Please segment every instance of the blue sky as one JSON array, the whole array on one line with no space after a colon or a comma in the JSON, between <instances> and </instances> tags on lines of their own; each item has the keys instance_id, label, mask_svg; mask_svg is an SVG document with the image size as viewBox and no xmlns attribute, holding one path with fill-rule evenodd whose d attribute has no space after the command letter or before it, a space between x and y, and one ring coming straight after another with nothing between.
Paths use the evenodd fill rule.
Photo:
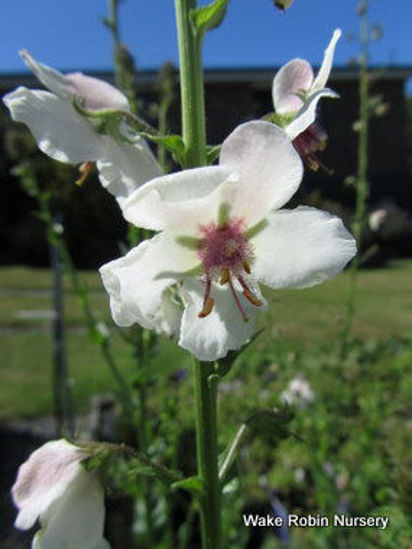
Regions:
<instances>
[{"instance_id":1,"label":"blue sky","mask_svg":"<svg viewBox=\"0 0 412 549\"><path fill-rule=\"evenodd\" d=\"M334 28L339 27L346 33L357 31L358 19L355 15L357 0L295 0L292 8L283 14L274 8L272 0L231 0L227 17L222 26L207 36L204 53L205 65L211 67L250 66L277 66L296 56L307 58L315 64L319 63ZM0 73L22 72L26 69L16 53L19 49L25 47L39 60L63 70L98 70L111 68L111 47L109 34L99 19L106 14L108 0L2 0ZM177 63L177 55L173 0L122 0L120 7L120 21L122 38L129 46L140 68L157 68L167 59ZM412 65L412 2L408 0L370 0L370 22L383 25L384 33L382 41L372 44L371 61L376 64L395 64ZM357 43L341 40L336 53L336 65L344 65L357 54Z\"/></svg>"}]
</instances>

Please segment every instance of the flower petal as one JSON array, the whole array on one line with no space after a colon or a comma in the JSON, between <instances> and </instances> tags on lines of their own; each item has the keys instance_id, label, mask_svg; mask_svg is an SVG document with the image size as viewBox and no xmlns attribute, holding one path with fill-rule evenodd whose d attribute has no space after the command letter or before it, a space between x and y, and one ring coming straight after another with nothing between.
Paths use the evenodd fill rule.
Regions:
<instances>
[{"instance_id":1,"label":"flower petal","mask_svg":"<svg viewBox=\"0 0 412 549\"><path fill-rule=\"evenodd\" d=\"M233 297L227 286L224 287L213 285L212 292L215 302L213 309L209 315L203 318L198 316L203 306L204 288L201 283L192 278L183 282L182 294L186 305L183 314L180 333L179 345L191 352L200 361L213 361L226 356L229 350L235 350L241 348L252 336L254 332L254 316L256 309L239 292L239 299L248 317L248 322L244 321L235 305Z\"/></svg>"},{"instance_id":2,"label":"flower petal","mask_svg":"<svg viewBox=\"0 0 412 549\"><path fill-rule=\"evenodd\" d=\"M332 66L335 47L337 42L341 36L342 33L340 29L336 29L333 34L332 38L327 48L326 48L323 61L318 73L313 83L312 91L318 90L324 88L329 77L331 70Z\"/></svg>"},{"instance_id":3,"label":"flower petal","mask_svg":"<svg viewBox=\"0 0 412 549\"><path fill-rule=\"evenodd\" d=\"M232 214L245 220L248 226L258 222L265 217L268 211L281 207L291 198L298 188L302 178L303 166L300 158L285 131L273 124L262 121L256 121L243 124L237 127L223 143L220 158L220 164L239 175L239 181L226 186L230 195L227 199Z\"/></svg>"},{"instance_id":4,"label":"flower petal","mask_svg":"<svg viewBox=\"0 0 412 549\"><path fill-rule=\"evenodd\" d=\"M86 120L81 117L67 101L49 92L38 90L30 90L24 87L19 87L14 91L4 96L3 101L9 109L14 120L24 123L28 126L42 151L54 159L63 162L76 164L86 161L94 161L100 157L102 144L101 137Z\"/></svg>"},{"instance_id":5,"label":"flower petal","mask_svg":"<svg viewBox=\"0 0 412 549\"><path fill-rule=\"evenodd\" d=\"M276 113L283 114L296 111L302 107L303 102L297 94L302 91L306 92L310 90L312 86L314 77L312 68L308 61L297 58L284 65L277 73L274 78L272 88L272 94L274 106Z\"/></svg>"},{"instance_id":6,"label":"flower petal","mask_svg":"<svg viewBox=\"0 0 412 549\"><path fill-rule=\"evenodd\" d=\"M108 136L101 136L102 145L101 156L97 162L97 166L101 183L109 192L115 196L121 205L142 184L161 175L161 168L145 141L139 137L135 144L120 143Z\"/></svg>"},{"instance_id":7,"label":"flower petal","mask_svg":"<svg viewBox=\"0 0 412 549\"><path fill-rule=\"evenodd\" d=\"M125 95L115 87L104 81L79 72L75 73L70 73L66 75L66 80L72 84L75 95L83 100L87 109L95 110L106 109L111 109L130 110L129 103Z\"/></svg>"},{"instance_id":8,"label":"flower petal","mask_svg":"<svg viewBox=\"0 0 412 549\"><path fill-rule=\"evenodd\" d=\"M19 510L15 524L17 528L25 530L31 528L39 516L46 512L49 508L66 490L78 473L80 461L88 457L86 453L64 440L58 440L47 443L31 454L28 460L20 466L16 481L12 488L12 498Z\"/></svg>"},{"instance_id":9,"label":"flower petal","mask_svg":"<svg viewBox=\"0 0 412 549\"><path fill-rule=\"evenodd\" d=\"M37 61L31 56L27 50L21 50L19 53L28 67L35 75L38 79L46 88L60 97L69 101L70 101L75 93L72 83L67 79L65 75L54 69Z\"/></svg>"},{"instance_id":10,"label":"flower petal","mask_svg":"<svg viewBox=\"0 0 412 549\"><path fill-rule=\"evenodd\" d=\"M138 226L154 230L161 230L165 229L182 234L191 234L197 231L199 225L207 223L216 217L219 205L219 186L230 177L232 171L223 167L213 166L186 170L154 179L133 193L127 201L122 205L123 215L130 222Z\"/></svg>"},{"instance_id":11,"label":"flower petal","mask_svg":"<svg viewBox=\"0 0 412 549\"><path fill-rule=\"evenodd\" d=\"M356 252L356 244L354 239L344 226L340 219L326 212L310 207L300 207L294 210L281 210L270 214L268 226L252 240L256 260L252 266L252 274L259 281L272 288L304 288L318 284L334 276L341 271Z\"/></svg>"},{"instance_id":12,"label":"flower petal","mask_svg":"<svg viewBox=\"0 0 412 549\"><path fill-rule=\"evenodd\" d=\"M78 473L62 495L41 517L42 528L36 535L36 543L40 549L54 549L62 547L69 549L87 548L94 549L109 546L103 538L104 518L105 513L104 504L104 494L96 473L88 472L78 465Z\"/></svg>"},{"instance_id":13,"label":"flower petal","mask_svg":"<svg viewBox=\"0 0 412 549\"><path fill-rule=\"evenodd\" d=\"M293 140L310 126L316 119L318 101L323 97L339 98L339 94L328 88L324 88L315 92L308 97L305 103L291 123L286 126L285 129L291 140Z\"/></svg>"},{"instance_id":14,"label":"flower petal","mask_svg":"<svg viewBox=\"0 0 412 549\"><path fill-rule=\"evenodd\" d=\"M102 266L100 270L104 285L110 296L110 303L113 319L120 326L130 326L136 322L148 329L156 328L164 290L178 281L181 273L194 268L199 262L195 253L179 245L172 238L160 233L153 238L143 242L133 249L125 256Z\"/></svg>"}]
</instances>

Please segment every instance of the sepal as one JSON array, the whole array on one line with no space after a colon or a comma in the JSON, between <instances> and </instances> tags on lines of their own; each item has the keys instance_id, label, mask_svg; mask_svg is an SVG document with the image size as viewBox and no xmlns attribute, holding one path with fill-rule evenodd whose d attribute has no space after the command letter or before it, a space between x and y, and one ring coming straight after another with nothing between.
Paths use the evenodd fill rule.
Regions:
<instances>
[{"instance_id":1,"label":"sepal","mask_svg":"<svg viewBox=\"0 0 412 549\"><path fill-rule=\"evenodd\" d=\"M218 27L222 22L226 14L226 11L230 0L215 0L211 4L193 9L190 13L190 16L196 32L200 39L203 39L207 31Z\"/></svg>"}]
</instances>

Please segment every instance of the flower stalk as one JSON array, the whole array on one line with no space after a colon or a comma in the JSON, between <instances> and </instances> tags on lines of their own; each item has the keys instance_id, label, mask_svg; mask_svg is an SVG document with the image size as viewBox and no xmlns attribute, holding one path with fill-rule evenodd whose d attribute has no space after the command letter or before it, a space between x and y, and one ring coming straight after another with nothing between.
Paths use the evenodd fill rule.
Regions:
<instances>
[{"instance_id":1,"label":"flower stalk","mask_svg":"<svg viewBox=\"0 0 412 549\"><path fill-rule=\"evenodd\" d=\"M369 187L367 178L368 164L368 128L369 118L368 105L369 101L368 80L368 53L369 37L368 12L368 0L363 0L363 9L360 15L360 43L361 47L359 81L359 115L358 156L357 174L355 183L356 199L355 213L352 228L353 234L359 248L366 221L366 210ZM357 277L361 259L361 255L357 254L350 265L348 291L346 305L346 315L343 328L341 353L342 357L346 358L356 307Z\"/></svg>"}]
</instances>

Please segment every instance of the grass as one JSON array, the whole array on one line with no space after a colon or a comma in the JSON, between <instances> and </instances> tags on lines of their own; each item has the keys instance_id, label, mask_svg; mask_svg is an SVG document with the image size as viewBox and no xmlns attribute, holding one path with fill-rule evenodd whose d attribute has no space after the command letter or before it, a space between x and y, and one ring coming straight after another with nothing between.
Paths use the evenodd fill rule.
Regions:
<instances>
[{"instance_id":1,"label":"grass","mask_svg":"<svg viewBox=\"0 0 412 549\"><path fill-rule=\"evenodd\" d=\"M0 344L2 349L0 399L0 417L24 417L50 413L52 409L51 375L52 357L50 321L23 317L20 311L46 311L51 309L51 274L49 270L20 267L0 268ZM260 338L258 348L270 347L274 341L292 350L298 346L329 342L332 346L339 336L344 311L347 277L346 273L316 288L296 291L266 292L270 303L265 332ZM412 332L412 260L395 261L387 268L361 272L359 277L358 308L355 324L355 334L362 338L381 339ZM98 347L90 341L83 327L83 315L76 298L67 287L64 301L67 330L67 347L70 375L73 381L73 393L77 409L84 412L91 394L113 390L112 377ZM103 289L98 274L93 272L82 272L81 277L91 291L91 303L97 317L111 324L107 295ZM187 356L171 342L164 341L152 367L160 375L171 372L188 363ZM124 375L129 378L134 372L133 360L130 356L130 347L124 343L114 326L113 351Z\"/></svg>"},{"instance_id":2,"label":"grass","mask_svg":"<svg viewBox=\"0 0 412 549\"><path fill-rule=\"evenodd\" d=\"M225 498L223 511L231 547L245 547L251 534L240 521L244 509L271 510L268 494L275 494L287 512L305 516L318 513L330 517L341 507L356 516L389 516L391 526L385 531L370 529L301 528L290 530L290 547L409 547L411 535L407 517L410 508L411 476L408 424L406 420L412 385L410 366L412 359L412 260L395 261L386 268L359 272L358 307L354 329L360 341L352 343L344 363L337 352L345 304L347 272L316 288L296 291L266 292L271 307L258 321L267 327L253 347L246 351L219 385L219 441L222 451L234 436L240 424L254 417L252 431L238 459L241 482L236 477L236 469ZM2 349L0 397L0 418L30 417L52 414L52 349L50 321L20 317L19 312L51 309L51 277L49 271L14 267L0 269L0 344ZM183 382L174 382L170 374L189 365L188 356L172 342L164 340L149 369L150 383L145 419L152 438L151 453L163 463L193 472L195 451L192 447L193 409L190 377ZM86 412L92 394L114 391L115 384L98 346L89 339L83 324L83 315L75 297L68 287L65 296L67 351L76 413ZM112 350L119 368L129 383L139 382L131 350L110 320L108 300L96 273L80 273L91 290L91 299L96 315L111 324ZM309 381L314 397L313 403L294 407L290 415L282 416L282 393L293 378L301 375ZM282 547L272 529L265 529L264 549ZM164 492L154 486L154 498L164 502ZM130 479L125 476L123 490L130 489ZM259 411L266 413L258 421ZM269 422L267 412L275 416Z\"/></svg>"}]
</instances>

